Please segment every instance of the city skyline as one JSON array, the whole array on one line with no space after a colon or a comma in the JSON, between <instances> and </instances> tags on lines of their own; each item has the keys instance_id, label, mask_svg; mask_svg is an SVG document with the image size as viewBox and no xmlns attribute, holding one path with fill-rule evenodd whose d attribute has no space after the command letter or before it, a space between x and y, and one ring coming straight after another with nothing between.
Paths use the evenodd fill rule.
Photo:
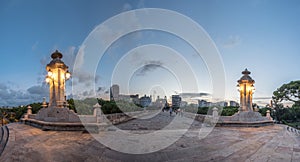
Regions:
<instances>
[{"instance_id":1,"label":"city skyline","mask_svg":"<svg viewBox=\"0 0 300 162\"><path fill-rule=\"evenodd\" d=\"M62 59L73 71L74 62L79 53L83 42L92 30L106 20L125 11L144 8L161 8L174 11L184 15L196 22L204 29L214 42L220 54L225 72L225 95L224 100L230 100L239 101L239 94L236 88L237 80L241 77L241 73L246 67L250 71L252 78L256 81L255 85L254 102L260 105L265 105L269 103L273 92L284 83L299 79L300 73L297 69L298 61L300 57L300 41L299 32L300 22L295 20L300 19L300 1L290 1L286 3L280 0L250 1L243 2L231 0L225 2L216 0L210 1L189 1L189 3L181 1L145 1L141 0L127 1L93 1L89 3L82 1L25 1L0 1L0 17L3 23L0 29L0 52L2 57L0 75L0 106L13 106L24 105L34 102L41 102L43 97L48 96L48 87L45 82L46 71L45 66L51 60L50 55L57 49L64 55ZM67 83L67 96L72 97L72 84L80 84L87 85L96 82L95 92L98 97L108 95L109 87L113 84L120 84L120 92L126 94L148 94L155 93L161 96L169 96L176 93L191 94L199 93L200 98L213 93L210 73L204 60L183 40L169 33L148 30L130 33L116 41L105 53L99 63L94 81L92 76L85 72ZM175 64L177 58L183 58L195 75L198 89L187 87L188 91L183 91L173 73L167 68ZM128 84L124 82L116 76L112 77L118 66L123 67L124 61L127 69L134 65L138 65L139 69L134 70ZM185 70L178 69L177 72L180 78L190 77ZM91 90L81 91L89 96L94 94ZM119 68L119 74L125 74L124 68ZM153 45L151 50L146 50L149 44ZM160 61L154 60L159 57ZM152 49L157 47L157 51ZM163 50L163 54L159 53ZM171 57L175 55L179 57Z\"/></svg>"}]
</instances>

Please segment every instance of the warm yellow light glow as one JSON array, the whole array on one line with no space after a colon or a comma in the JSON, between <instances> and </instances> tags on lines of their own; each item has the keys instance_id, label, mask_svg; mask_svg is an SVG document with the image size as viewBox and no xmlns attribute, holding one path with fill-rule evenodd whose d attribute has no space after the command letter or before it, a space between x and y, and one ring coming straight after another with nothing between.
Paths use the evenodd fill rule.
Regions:
<instances>
[{"instance_id":1,"label":"warm yellow light glow","mask_svg":"<svg viewBox=\"0 0 300 162\"><path fill-rule=\"evenodd\" d=\"M52 70L51 72L49 69L48 74L48 76L51 77L53 76Z\"/></svg>"},{"instance_id":2,"label":"warm yellow light glow","mask_svg":"<svg viewBox=\"0 0 300 162\"><path fill-rule=\"evenodd\" d=\"M62 73L60 77L63 79L65 79L65 75L63 74Z\"/></svg>"},{"instance_id":3,"label":"warm yellow light glow","mask_svg":"<svg viewBox=\"0 0 300 162\"><path fill-rule=\"evenodd\" d=\"M66 75L66 79L68 79L72 76L71 75L67 70Z\"/></svg>"},{"instance_id":4,"label":"warm yellow light glow","mask_svg":"<svg viewBox=\"0 0 300 162\"><path fill-rule=\"evenodd\" d=\"M253 84L251 87L252 92L255 92L255 88Z\"/></svg>"},{"instance_id":5,"label":"warm yellow light glow","mask_svg":"<svg viewBox=\"0 0 300 162\"><path fill-rule=\"evenodd\" d=\"M45 81L47 82L45 83L49 83L50 82L50 78L46 77Z\"/></svg>"}]
</instances>

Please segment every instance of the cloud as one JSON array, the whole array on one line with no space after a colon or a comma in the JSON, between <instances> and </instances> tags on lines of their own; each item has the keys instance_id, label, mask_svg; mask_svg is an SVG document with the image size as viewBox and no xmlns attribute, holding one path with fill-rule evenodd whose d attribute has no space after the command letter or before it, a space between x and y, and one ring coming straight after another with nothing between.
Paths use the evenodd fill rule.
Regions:
<instances>
[{"instance_id":1,"label":"cloud","mask_svg":"<svg viewBox=\"0 0 300 162\"><path fill-rule=\"evenodd\" d=\"M223 47L226 48L233 48L240 44L241 43L241 39L240 36L236 35L237 36L231 36L233 35L229 36L228 40L223 43Z\"/></svg>"},{"instance_id":2,"label":"cloud","mask_svg":"<svg viewBox=\"0 0 300 162\"><path fill-rule=\"evenodd\" d=\"M209 95L211 94L207 93L201 92L203 93L180 93L179 95L184 98L193 98L198 97L211 96Z\"/></svg>"},{"instance_id":3,"label":"cloud","mask_svg":"<svg viewBox=\"0 0 300 162\"><path fill-rule=\"evenodd\" d=\"M73 78L73 80L72 80L74 84L75 84L79 83L84 84L88 86L92 84L93 82L98 83L99 79L100 81L100 76L98 75L94 76L94 75L88 72L85 72L81 70L82 71L76 71L76 73L74 73Z\"/></svg>"},{"instance_id":4,"label":"cloud","mask_svg":"<svg viewBox=\"0 0 300 162\"><path fill-rule=\"evenodd\" d=\"M42 66L46 66L50 61L50 57L48 57L44 56L44 57L40 59L40 63Z\"/></svg>"},{"instance_id":5,"label":"cloud","mask_svg":"<svg viewBox=\"0 0 300 162\"><path fill-rule=\"evenodd\" d=\"M161 68L162 66L162 62L158 61L148 61L150 62L146 62L142 68L138 70L137 75L140 76L144 76L145 74L158 68Z\"/></svg>"},{"instance_id":6,"label":"cloud","mask_svg":"<svg viewBox=\"0 0 300 162\"><path fill-rule=\"evenodd\" d=\"M0 92L2 90L6 90L8 88L7 85L3 84L4 83L0 83Z\"/></svg>"},{"instance_id":7,"label":"cloud","mask_svg":"<svg viewBox=\"0 0 300 162\"><path fill-rule=\"evenodd\" d=\"M138 17L136 11L132 10L133 11L128 12L125 14L121 14L117 17L119 21L110 21L107 23L105 23L95 27L94 31L95 31L91 36L90 34L90 39L100 40L99 41L102 45L103 46L110 45L110 48L116 48L122 46L126 46L129 44L136 43L136 41L139 41L142 37L141 31L134 34L134 36L126 37L122 37L111 46L112 41L113 42L122 35L130 31L137 29L139 29L141 25L141 22ZM130 4L126 3L123 6L123 10L130 10L133 8Z\"/></svg>"},{"instance_id":8,"label":"cloud","mask_svg":"<svg viewBox=\"0 0 300 162\"><path fill-rule=\"evenodd\" d=\"M254 97L253 100L271 100L273 98L271 97Z\"/></svg>"},{"instance_id":9,"label":"cloud","mask_svg":"<svg viewBox=\"0 0 300 162\"><path fill-rule=\"evenodd\" d=\"M103 92L107 89L103 86L99 86L101 87L98 87L97 92L100 93L98 92Z\"/></svg>"},{"instance_id":10,"label":"cloud","mask_svg":"<svg viewBox=\"0 0 300 162\"><path fill-rule=\"evenodd\" d=\"M71 64L71 68L69 69L78 70L82 67L82 66L84 63L84 55L85 45L83 45L79 47L77 55L76 56L76 52L74 48L73 55L74 55L73 62L69 63ZM75 66L75 58L76 60L76 68L79 68L77 69L72 68ZM71 46L70 48L72 48Z\"/></svg>"},{"instance_id":11,"label":"cloud","mask_svg":"<svg viewBox=\"0 0 300 162\"><path fill-rule=\"evenodd\" d=\"M16 106L29 104L35 102L41 102L43 98L43 97L47 97L49 96L48 91L48 89L46 85L35 85L29 88L25 91L19 89L11 86L10 83L4 84L5 83L0 83L0 106Z\"/></svg>"},{"instance_id":12,"label":"cloud","mask_svg":"<svg viewBox=\"0 0 300 162\"><path fill-rule=\"evenodd\" d=\"M127 3L125 3L122 8L122 11L128 11L133 9L134 8L131 4ZM144 0L140 0L135 4L138 4L134 7L137 8L145 8L145 1Z\"/></svg>"},{"instance_id":13,"label":"cloud","mask_svg":"<svg viewBox=\"0 0 300 162\"><path fill-rule=\"evenodd\" d=\"M79 51L78 53L80 53L80 49L75 47L76 46L71 46L65 51L64 51L62 60L63 60L66 65L69 66L69 71L73 71L71 70L73 69L76 57L76 52Z\"/></svg>"},{"instance_id":14,"label":"cloud","mask_svg":"<svg viewBox=\"0 0 300 162\"><path fill-rule=\"evenodd\" d=\"M129 3L125 3L123 6L122 11L128 11L132 9L132 7Z\"/></svg>"},{"instance_id":15,"label":"cloud","mask_svg":"<svg viewBox=\"0 0 300 162\"><path fill-rule=\"evenodd\" d=\"M145 1L144 0L140 0L137 4L137 8L145 8Z\"/></svg>"},{"instance_id":16,"label":"cloud","mask_svg":"<svg viewBox=\"0 0 300 162\"><path fill-rule=\"evenodd\" d=\"M48 87L44 84L42 85L36 85L31 87L27 89L27 91L30 95L34 95L39 96L42 98L48 96L48 91L49 91Z\"/></svg>"}]
</instances>

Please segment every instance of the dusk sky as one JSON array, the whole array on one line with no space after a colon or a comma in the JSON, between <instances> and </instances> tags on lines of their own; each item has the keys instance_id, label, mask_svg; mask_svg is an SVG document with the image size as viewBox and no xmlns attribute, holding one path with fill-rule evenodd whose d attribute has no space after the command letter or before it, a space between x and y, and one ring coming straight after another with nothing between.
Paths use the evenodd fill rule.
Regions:
<instances>
[{"instance_id":1,"label":"dusk sky","mask_svg":"<svg viewBox=\"0 0 300 162\"><path fill-rule=\"evenodd\" d=\"M123 12L144 8L160 8L175 11L188 17L200 25L207 33L215 43L223 63L225 75L225 100L233 100L238 101L239 95L236 89L237 81L241 76L241 72L247 67L256 83L255 82L256 91L254 95L254 102L263 105L269 103L273 91L283 84L300 78L299 62L300 58L300 2L296 0L285 1L281 0L250 0L246 1L234 0L178 1L144 0L121 0L81 1L77 0L63 1L55 0L49 1L23 0L1 0L0 5L0 51L1 55L0 64L0 106L9 106L24 105L33 102L41 102L43 97L48 97L48 88L44 80L46 74L45 65L51 61L50 55L57 49L64 55L63 60L72 70L76 56L83 42L94 29L106 20ZM95 83L97 95L105 95L111 83L128 85L129 90L121 88L121 93L131 93L163 95L169 96L178 93L199 93L212 94L212 82L204 60L184 41L169 33L148 30L131 33L124 36L113 44L105 53L99 62L96 74ZM198 82L198 91L189 86L187 91L182 91L176 79L168 69L177 64L171 64L178 57L185 62L179 62L180 67L190 67L195 75ZM129 83L122 83L125 73L124 66L129 69L134 63L129 60L144 60L139 63L140 69L131 72L131 77ZM87 85L91 78L89 74L83 74L78 78L73 78L73 83ZM174 71L182 78L190 78L190 73L183 69ZM67 95L72 94L71 80L67 87ZM146 49L148 44L153 44L151 51ZM87 89L84 93L87 97L91 90ZM116 77L112 72L118 72L118 65L120 70ZM154 58L160 58L160 61L155 61ZM161 48L156 52L153 48Z\"/></svg>"}]
</instances>

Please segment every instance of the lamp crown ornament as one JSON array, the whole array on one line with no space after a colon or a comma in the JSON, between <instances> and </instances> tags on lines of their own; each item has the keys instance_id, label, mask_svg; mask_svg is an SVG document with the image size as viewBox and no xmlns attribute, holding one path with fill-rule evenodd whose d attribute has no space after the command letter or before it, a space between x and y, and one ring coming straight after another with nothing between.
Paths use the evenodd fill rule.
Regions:
<instances>
[{"instance_id":1,"label":"lamp crown ornament","mask_svg":"<svg viewBox=\"0 0 300 162\"><path fill-rule=\"evenodd\" d=\"M248 75L251 74L251 73L252 72L248 71L247 67L243 72L242 70L242 74Z\"/></svg>"},{"instance_id":2,"label":"lamp crown ornament","mask_svg":"<svg viewBox=\"0 0 300 162\"><path fill-rule=\"evenodd\" d=\"M63 56L57 49L55 52L51 54L51 58L54 59L59 58L60 60Z\"/></svg>"}]
</instances>

